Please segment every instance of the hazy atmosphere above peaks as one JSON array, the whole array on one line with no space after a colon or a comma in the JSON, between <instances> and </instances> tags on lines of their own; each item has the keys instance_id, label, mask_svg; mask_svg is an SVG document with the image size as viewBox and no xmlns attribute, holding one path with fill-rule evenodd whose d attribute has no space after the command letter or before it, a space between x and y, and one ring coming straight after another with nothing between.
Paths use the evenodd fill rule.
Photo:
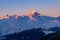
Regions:
<instances>
[{"instance_id":1,"label":"hazy atmosphere above peaks","mask_svg":"<svg viewBox=\"0 0 60 40\"><path fill-rule=\"evenodd\" d=\"M9 14L9 15L13 14L17 14L17 15L29 13L31 10L34 10L42 14L50 16L60 16L60 0L0 0L0 16L3 16Z\"/></svg>"}]
</instances>

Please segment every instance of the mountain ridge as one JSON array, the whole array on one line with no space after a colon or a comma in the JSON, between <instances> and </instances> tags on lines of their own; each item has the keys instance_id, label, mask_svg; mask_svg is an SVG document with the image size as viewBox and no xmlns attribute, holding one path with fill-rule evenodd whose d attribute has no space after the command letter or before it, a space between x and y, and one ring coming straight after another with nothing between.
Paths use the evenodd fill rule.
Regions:
<instances>
[{"instance_id":1,"label":"mountain ridge","mask_svg":"<svg viewBox=\"0 0 60 40\"><path fill-rule=\"evenodd\" d=\"M54 17L50 17L50 16L43 16L43 15L41 15L40 13L36 12L35 11L31 12L33 14L23 15L23 16L12 15L12 16L9 16L9 15L5 16L2 19L0 18L0 31L3 36L4 34L10 34L10 33L14 33L14 32L20 32L24 30L32 29L32 28L48 28L48 27L52 27L52 26L59 25L60 24L59 21L60 21L60 18L54 18ZM56 22L51 22L57 20L58 22L56 23ZM47 24L49 24L49 26ZM53 23L55 23L53 24ZM54 24L56 24L54 25Z\"/></svg>"},{"instance_id":2,"label":"mountain ridge","mask_svg":"<svg viewBox=\"0 0 60 40\"><path fill-rule=\"evenodd\" d=\"M12 15L8 15L8 14L4 16L0 17L0 19L8 18L12 16L15 16L17 18L20 16L24 17L25 16L33 17L34 16L46 16L44 15L43 15L35 11L31 11L30 13L23 15L14 15L16 14ZM49 17L51 17L50 15Z\"/></svg>"}]
</instances>

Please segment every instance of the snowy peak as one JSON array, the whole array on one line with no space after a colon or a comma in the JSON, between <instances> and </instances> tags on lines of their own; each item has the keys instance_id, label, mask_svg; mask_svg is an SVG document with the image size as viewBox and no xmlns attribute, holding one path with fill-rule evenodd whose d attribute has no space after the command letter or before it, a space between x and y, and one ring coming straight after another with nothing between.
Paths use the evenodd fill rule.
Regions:
<instances>
[{"instance_id":1,"label":"snowy peak","mask_svg":"<svg viewBox=\"0 0 60 40\"><path fill-rule=\"evenodd\" d=\"M10 16L9 15L5 15L7 16L0 17L0 20L10 18Z\"/></svg>"},{"instance_id":2,"label":"snowy peak","mask_svg":"<svg viewBox=\"0 0 60 40\"><path fill-rule=\"evenodd\" d=\"M33 17L36 16L40 16L40 13L38 13L35 11L31 11L29 14L29 16Z\"/></svg>"}]
</instances>

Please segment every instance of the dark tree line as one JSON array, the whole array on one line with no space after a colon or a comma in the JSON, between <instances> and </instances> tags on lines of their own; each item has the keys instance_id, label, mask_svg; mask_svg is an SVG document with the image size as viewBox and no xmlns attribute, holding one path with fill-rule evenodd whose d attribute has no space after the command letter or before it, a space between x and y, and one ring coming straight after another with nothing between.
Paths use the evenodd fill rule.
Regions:
<instances>
[{"instance_id":1,"label":"dark tree line","mask_svg":"<svg viewBox=\"0 0 60 40\"><path fill-rule=\"evenodd\" d=\"M46 34L43 32L42 31L39 27L38 29L36 29L26 30L19 33L11 34L6 35L2 36L3 38L3 39L0 40L39 40ZM5 39L4 38L5 37Z\"/></svg>"}]
</instances>

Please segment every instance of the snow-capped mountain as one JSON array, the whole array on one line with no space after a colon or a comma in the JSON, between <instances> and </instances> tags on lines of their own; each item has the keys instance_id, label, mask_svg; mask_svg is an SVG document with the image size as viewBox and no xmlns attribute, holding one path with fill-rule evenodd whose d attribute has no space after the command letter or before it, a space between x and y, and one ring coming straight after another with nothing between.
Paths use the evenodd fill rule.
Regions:
<instances>
[{"instance_id":1,"label":"snow-capped mountain","mask_svg":"<svg viewBox=\"0 0 60 40\"><path fill-rule=\"evenodd\" d=\"M55 20L51 21L42 25L42 28L46 28L47 29L53 27L60 27L60 22L58 20Z\"/></svg>"},{"instance_id":2,"label":"snow-capped mountain","mask_svg":"<svg viewBox=\"0 0 60 40\"><path fill-rule=\"evenodd\" d=\"M59 22L53 22L56 20L58 21L57 18L52 17L48 16L41 15L41 14L34 11L33 11L27 15L20 16L14 15L10 16L8 15L0 18L0 33L1 35L6 34L8 34L16 32L21 32L21 31L33 28L46 28L54 26L60 26L59 24L60 24ZM59 18L59 20L60 20L60 19Z\"/></svg>"}]
</instances>

